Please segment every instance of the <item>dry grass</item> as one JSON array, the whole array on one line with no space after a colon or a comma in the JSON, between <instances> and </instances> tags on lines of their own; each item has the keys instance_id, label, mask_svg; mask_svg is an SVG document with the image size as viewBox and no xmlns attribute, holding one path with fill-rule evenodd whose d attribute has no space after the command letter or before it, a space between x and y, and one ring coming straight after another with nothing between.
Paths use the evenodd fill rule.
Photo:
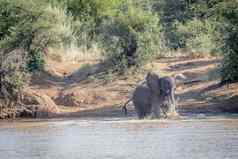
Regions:
<instances>
[{"instance_id":1,"label":"dry grass","mask_svg":"<svg viewBox=\"0 0 238 159\"><path fill-rule=\"evenodd\" d=\"M91 49L83 48L84 47L79 48L74 46L72 46L68 48L63 49L65 48L52 49L54 48L49 49L49 55L51 58L53 60L61 62L62 61L66 62L81 63L94 63L99 61L104 60L104 56L102 55L102 51L96 46L92 47Z\"/></svg>"}]
</instances>

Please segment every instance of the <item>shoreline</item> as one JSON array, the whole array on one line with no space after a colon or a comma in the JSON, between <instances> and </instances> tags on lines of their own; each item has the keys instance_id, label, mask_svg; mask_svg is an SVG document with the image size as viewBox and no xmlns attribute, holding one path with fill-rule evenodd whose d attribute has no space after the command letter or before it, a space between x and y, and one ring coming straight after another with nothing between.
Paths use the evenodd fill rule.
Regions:
<instances>
[{"instance_id":1,"label":"shoreline","mask_svg":"<svg viewBox=\"0 0 238 159\"><path fill-rule=\"evenodd\" d=\"M152 121L150 122L159 121L187 121L192 120L190 121L197 120L201 120L199 121L208 120L229 120L238 119L238 113L220 112L208 112L204 113L190 112L180 112L178 118L158 119L151 119L147 118L143 119L138 119L137 115L135 114L131 114L128 116L117 116L111 116L103 114L104 113L94 114L92 111L92 114L85 114L81 116L71 116L68 114L59 114L52 117L40 118L22 118L8 119L4 119L0 120L0 124L5 122L10 123L15 123L36 122L34 123L41 122L55 122L60 121L58 122L65 121L75 120L88 121L107 121L112 122L117 121L121 122L126 121L142 121L140 122L147 121ZM80 113L84 113L82 112L77 112Z\"/></svg>"},{"instance_id":2,"label":"shoreline","mask_svg":"<svg viewBox=\"0 0 238 159\"><path fill-rule=\"evenodd\" d=\"M163 76L179 74L183 74L188 80L178 83L176 88L177 110L179 114L203 114L207 115L211 114L215 115L224 114L233 114L238 113L238 83L235 83L227 85L220 85L217 69L221 62L218 57L194 59L190 57L184 58L174 57L176 58L163 58L155 60L150 64L143 67L144 71L133 74L123 75L125 76L112 75L111 80L107 81L104 79L96 78L98 74L93 74L82 81L78 81L82 75L82 71L78 71L81 67L80 63L74 64L72 68L72 64L73 63L64 63L64 64L48 59L48 71L33 77L31 85L26 89L29 94L35 96L32 100L41 101L37 104L43 105L43 113L39 110L39 115L35 115L41 119L53 119L62 118L64 119L77 118L81 119L86 118L126 118L122 112L121 107L125 101L129 99L136 86L144 79L146 74L150 69L158 72ZM128 117L136 118L134 107L129 104L128 109ZM66 77L60 77L55 74L66 73L68 73ZM199 81L194 83L190 83L187 81ZM91 76L95 76L95 78L91 78ZM10 121L13 119L5 119ZM75 71L71 72L73 68Z\"/></svg>"}]
</instances>

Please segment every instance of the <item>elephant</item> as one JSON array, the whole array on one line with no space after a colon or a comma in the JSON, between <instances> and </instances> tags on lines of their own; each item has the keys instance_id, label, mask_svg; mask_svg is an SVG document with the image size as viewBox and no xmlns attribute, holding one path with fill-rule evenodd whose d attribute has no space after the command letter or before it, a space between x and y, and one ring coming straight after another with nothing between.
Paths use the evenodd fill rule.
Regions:
<instances>
[{"instance_id":1,"label":"elephant","mask_svg":"<svg viewBox=\"0 0 238 159\"><path fill-rule=\"evenodd\" d=\"M123 107L123 108L126 114L127 110L126 105L131 101L132 101L135 107L135 109L139 118L140 119L144 118L149 115L153 118L159 118L165 116L167 116L167 112L172 110L174 109L170 108L170 103L174 103L169 101L174 99L174 95L170 93L174 93L172 85L169 80L167 82L167 78L159 78L159 75L155 73L149 72L146 77L146 82L141 85L138 86L133 93L132 99L128 100L124 106ZM165 86L160 86L165 83Z\"/></svg>"},{"instance_id":2,"label":"elephant","mask_svg":"<svg viewBox=\"0 0 238 159\"><path fill-rule=\"evenodd\" d=\"M152 72L149 72L146 77L146 81L147 85L150 89L152 93L151 96L152 112L156 118L162 112L166 116L178 116L177 112L176 111L176 103L175 96L176 82L177 80L182 81L186 79L186 77L182 74L177 74L173 76L167 76L161 77L157 74Z\"/></svg>"},{"instance_id":3,"label":"elephant","mask_svg":"<svg viewBox=\"0 0 238 159\"><path fill-rule=\"evenodd\" d=\"M168 103L167 102L168 106L167 114L176 114L176 104L175 97L176 81L175 82L176 78L175 76L175 78L170 76L164 76L166 77L162 77L159 79L159 83L161 96L163 96Z\"/></svg>"},{"instance_id":4,"label":"elephant","mask_svg":"<svg viewBox=\"0 0 238 159\"><path fill-rule=\"evenodd\" d=\"M175 81L176 77L169 76L161 77L157 74L152 72L149 72L146 77L146 82L148 87L151 91L151 103L152 115L157 118L161 116L161 112L162 113L166 116L174 114L176 114L176 110L175 93L176 83Z\"/></svg>"},{"instance_id":5,"label":"elephant","mask_svg":"<svg viewBox=\"0 0 238 159\"><path fill-rule=\"evenodd\" d=\"M166 99L163 99L168 102L168 106L167 115L172 116L176 116L178 115L176 111L176 102L175 98L176 82L180 81L180 84L182 81L182 84L185 79L186 81L186 77L182 74L177 74L173 76L166 76L162 77L159 79L159 83L161 95L162 96Z\"/></svg>"},{"instance_id":6,"label":"elephant","mask_svg":"<svg viewBox=\"0 0 238 159\"><path fill-rule=\"evenodd\" d=\"M147 86L143 85L139 86L135 89L135 90L132 97L132 100L135 107L136 112L139 118L140 119L144 118L148 115L151 114L151 110L152 106L151 101L152 92L151 91Z\"/></svg>"},{"instance_id":7,"label":"elephant","mask_svg":"<svg viewBox=\"0 0 238 159\"><path fill-rule=\"evenodd\" d=\"M176 82L177 80L182 81L186 79L186 77L182 74L177 74L173 76L168 76L160 77L158 73L149 72L146 77L142 84L136 87L135 92L134 90L132 98L127 101L122 108L122 110L124 110L126 116L127 114L127 104L132 101L135 107L135 109L139 118L140 119L144 118L150 114L152 118L169 117L174 117L174 116L178 117L178 115L176 111L176 103L175 96Z\"/></svg>"},{"instance_id":8,"label":"elephant","mask_svg":"<svg viewBox=\"0 0 238 159\"><path fill-rule=\"evenodd\" d=\"M150 88L148 86L142 85L136 88L133 94L132 100L135 107L136 112L140 120L141 119L142 119L149 115L151 115L152 118L159 118L163 116L166 116L166 113L168 109L166 104L165 99L163 96L154 95Z\"/></svg>"}]
</instances>

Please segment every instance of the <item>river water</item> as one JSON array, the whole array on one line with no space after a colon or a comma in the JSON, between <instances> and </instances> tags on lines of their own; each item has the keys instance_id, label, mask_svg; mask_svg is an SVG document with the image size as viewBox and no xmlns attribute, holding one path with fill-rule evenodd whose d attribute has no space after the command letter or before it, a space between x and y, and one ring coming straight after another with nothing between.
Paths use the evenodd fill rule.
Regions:
<instances>
[{"instance_id":1,"label":"river water","mask_svg":"<svg viewBox=\"0 0 238 159\"><path fill-rule=\"evenodd\" d=\"M0 158L3 159L238 159L238 118L230 118L220 117L218 118L195 119L177 120L162 120L158 121L127 119L123 120L119 119L91 119L83 120L79 119L61 120L37 121L5 122L0 122Z\"/></svg>"}]
</instances>

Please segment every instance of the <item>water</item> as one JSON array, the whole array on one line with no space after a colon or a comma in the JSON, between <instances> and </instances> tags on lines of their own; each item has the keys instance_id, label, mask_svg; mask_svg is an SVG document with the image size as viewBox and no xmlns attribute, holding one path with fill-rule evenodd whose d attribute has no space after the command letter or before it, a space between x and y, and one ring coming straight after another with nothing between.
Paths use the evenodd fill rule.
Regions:
<instances>
[{"instance_id":1,"label":"water","mask_svg":"<svg viewBox=\"0 0 238 159\"><path fill-rule=\"evenodd\" d=\"M141 121L131 119L122 121L117 119L95 120L91 119L85 120L74 119L65 121L64 120L52 121L24 122L0 123L0 158L3 159L88 159L238 159L238 119L218 118L220 119L202 119L159 121L151 121L147 120Z\"/></svg>"}]
</instances>

